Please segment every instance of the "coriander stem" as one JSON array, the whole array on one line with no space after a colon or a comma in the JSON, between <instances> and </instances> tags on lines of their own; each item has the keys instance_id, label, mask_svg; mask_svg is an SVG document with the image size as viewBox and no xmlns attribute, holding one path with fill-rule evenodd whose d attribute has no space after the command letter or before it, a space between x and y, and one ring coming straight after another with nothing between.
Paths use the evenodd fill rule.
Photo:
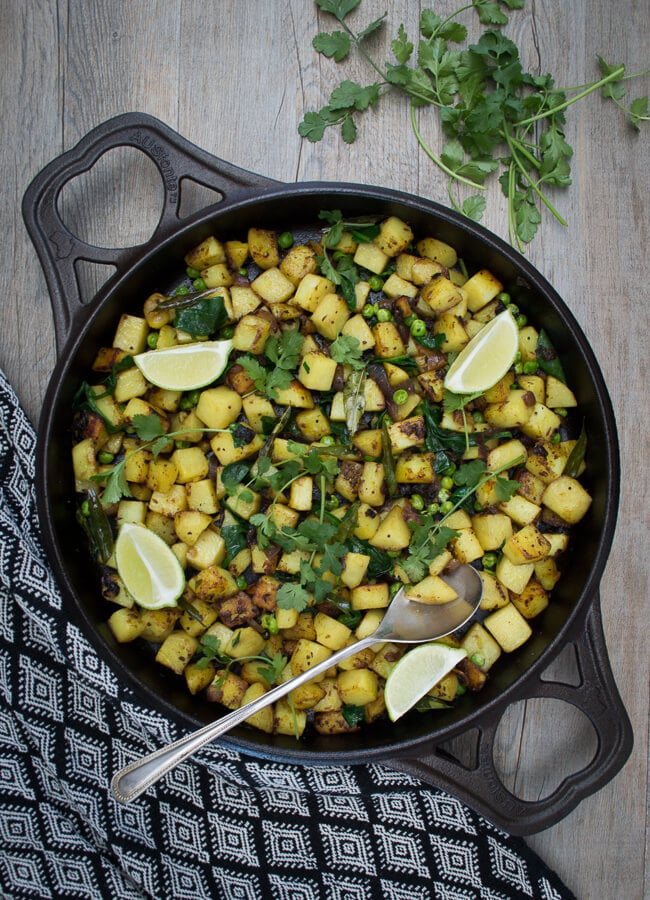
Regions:
<instances>
[{"instance_id":1,"label":"coriander stem","mask_svg":"<svg viewBox=\"0 0 650 900\"><path fill-rule=\"evenodd\" d=\"M624 73L625 69L624 65L620 65L606 76L598 81L591 84L587 88L571 98L556 106L516 123L517 128L530 124L553 115L565 109L569 106L593 92L611 81L619 79Z\"/></svg>"},{"instance_id":2,"label":"coriander stem","mask_svg":"<svg viewBox=\"0 0 650 900\"><path fill-rule=\"evenodd\" d=\"M537 183L532 179L528 171L519 158L514 141L510 136L507 136L508 145L515 163L518 168L528 182L530 186L544 204L559 222L564 226L568 226L567 222L555 208L543 191L539 188Z\"/></svg>"},{"instance_id":3,"label":"coriander stem","mask_svg":"<svg viewBox=\"0 0 650 900\"><path fill-rule=\"evenodd\" d=\"M484 191L486 187L460 175L459 175L445 165L443 161L433 153L422 137L418 127L417 122L414 103L411 100L411 121L412 129L420 146L427 156L443 171L453 179L468 185L476 189Z\"/></svg>"}]
</instances>

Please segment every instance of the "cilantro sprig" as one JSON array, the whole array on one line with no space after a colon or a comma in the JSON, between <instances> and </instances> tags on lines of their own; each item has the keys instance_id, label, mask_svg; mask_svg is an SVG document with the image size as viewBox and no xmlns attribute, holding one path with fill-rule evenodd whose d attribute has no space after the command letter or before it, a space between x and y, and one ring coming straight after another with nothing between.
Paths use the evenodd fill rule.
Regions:
<instances>
[{"instance_id":1,"label":"cilantro sprig","mask_svg":"<svg viewBox=\"0 0 650 900\"><path fill-rule=\"evenodd\" d=\"M444 18L431 9L424 9L420 16L417 48L401 24L391 44L393 59L382 64L372 57L366 46L367 38L386 25L386 13L358 32L351 29L344 19L360 5L361 0L314 0L320 9L336 18L342 29L318 34L313 40L315 50L341 64L355 49L380 79L367 85L344 79L333 91L327 104L318 111L307 111L298 127L300 135L313 142L321 141L327 128L340 127L343 140L351 144L357 136L357 118L393 91L406 98L410 106L412 131L420 148L446 176L450 205L474 220L481 220L486 204L483 194L487 179L497 175L507 202L508 231L511 243L521 249L536 236L544 208L565 226L567 222L551 201L547 188L567 188L571 183L571 158L574 152L565 137L566 109L596 91L617 105L635 131L650 120L647 95L625 103L627 82L650 71L628 75L624 64L611 64L598 56L600 77L589 83L560 89L551 74L536 76L524 70L517 45L498 29L509 21L508 12L523 9L526 0L473 0ZM438 110L446 142L437 153L426 143L419 129L418 109L429 105ZM473 8L483 26L487 26L476 43L467 45L468 29L459 17ZM460 190L470 189L474 192L461 199Z\"/></svg>"}]
</instances>

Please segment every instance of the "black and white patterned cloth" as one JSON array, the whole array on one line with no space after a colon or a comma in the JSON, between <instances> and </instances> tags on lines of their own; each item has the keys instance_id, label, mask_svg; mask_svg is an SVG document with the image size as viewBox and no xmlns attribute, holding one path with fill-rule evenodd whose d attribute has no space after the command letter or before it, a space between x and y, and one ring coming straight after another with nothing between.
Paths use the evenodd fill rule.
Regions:
<instances>
[{"instance_id":1,"label":"black and white patterned cloth","mask_svg":"<svg viewBox=\"0 0 650 900\"><path fill-rule=\"evenodd\" d=\"M126 762L180 736L177 726L142 706L100 659L66 612L40 544L34 493L34 432L5 376L0 372L0 694L0 887L2 898L123 898L165 900L363 900L425 900L494 900L532 898L560 900L574 896L521 839L509 836L447 794L382 765L307 768L256 760L218 745L211 745L131 805L119 805L109 792L110 775Z\"/></svg>"}]
</instances>

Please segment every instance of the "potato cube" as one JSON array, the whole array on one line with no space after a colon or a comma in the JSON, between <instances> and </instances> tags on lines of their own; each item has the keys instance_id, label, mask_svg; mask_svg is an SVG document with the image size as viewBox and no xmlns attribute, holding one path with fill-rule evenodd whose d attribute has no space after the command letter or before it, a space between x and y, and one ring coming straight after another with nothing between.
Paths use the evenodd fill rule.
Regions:
<instances>
[{"instance_id":1,"label":"potato cube","mask_svg":"<svg viewBox=\"0 0 650 900\"><path fill-rule=\"evenodd\" d=\"M184 669L191 660L199 646L198 640L184 631L173 631L163 642L159 648L155 658L158 663L167 667L178 675L182 674Z\"/></svg>"},{"instance_id":2,"label":"potato cube","mask_svg":"<svg viewBox=\"0 0 650 900\"><path fill-rule=\"evenodd\" d=\"M226 261L226 254L223 244L217 240L214 236L210 236L188 252L184 258L186 265L200 271L211 265L218 263L222 263Z\"/></svg>"},{"instance_id":3,"label":"potato cube","mask_svg":"<svg viewBox=\"0 0 650 900\"><path fill-rule=\"evenodd\" d=\"M367 668L349 670L340 672L337 678L337 687L343 703L356 706L364 706L373 701L377 698L379 687L378 677L375 672Z\"/></svg>"},{"instance_id":4,"label":"potato cube","mask_svg":"<svg viewBox=\"0 0 650 900\"><path fill-rule=\"evenodd\" d=\"M394 505L383 519L375 533L369 540L371 546L387 551L396 551L404 549L410 545L412 533L404 517L404 512L402 506Z\"/></svg>"},{"instance_id":5,"label":"potato cube","mask_svg":"<svg viewBox=\"0 0 650 900\"><path fill-rule=\"evenodd\" d=\"M196 413L199 418L209 429L221 429L226 428L238 418L242 408L242 399L238 393L226 386L222 385L217 387L205 389L201 393L196 408Z\"/></svg>"},{"instance_id":6,"label":"potato cube","mask_svg":"<svg viewBox=\"0 0 650 900\"><path fill-rule=\"evenodd\" d=\"M149 331L149 327L145 318L124 314L120 318L113 341L113 347L124 351L131 356L144 352L146 348L146 342Z\"/></svg>"},{"instance_id":7,"label":"potato cube","mask_svg":"<svg viewBox=\"0 0 650 900\"><path fill-rule=\"evenodd\" d=\"M558 415L542 403L536 403L529 418L522 426L522 431L528 436L534 439L541 440L550 440L561 424L561 420Z\"/></svg>"},{"instance_id":8,"label":"potato cube","mask_svg":"<svg viewBox=\"0 0 650 900\"><path fill-rule=\"evenodd\" d=\"M189 510L197 510L203 513L214 515L218 510L218 504L215 486L211 479L207 478L192 482L186 484L187 504Z\"/></svg>"},{"instance_id":9,"label":"potato cube","mask_svg":"<svg viewBox=\"0 0 650 900\"><path fill-rule=\"evenodd\" d=\"M483 660L480 664L476 663L483 672L487 672L501 655L501 648L497 642L482 625L478 623L474 623L462 638L461 645L466 651L469 659L476 658L479 654Z\"/></svg>"},{"instance_id":10,"label":"potato cube","mask_svg":"<svg viewBox=\"0 0 650 900\"><path fill-rule=\"evenodd\" d=\"M551 375L547 375L546 382L546 404L550 409L559 408L568 408L575 407L577 403L576 397L570 388L560 380Z\"/></svg>"},{"instance_id":11,"label":"potato cube","mask_svg":"<svg viewBox=\"0 0 650 900\"><path fill-rule=\"evenodd\" d=\"M390 598L388 583L376 583L370 584L360 585L352 589L350 593L350 602L351 608L355 610L378 609L388 607Z\"/></svg>"},{"instance_id":12,"label":"potato cube","mask_svg":"<svg viewBox=\"0 0 650 900\"><path fill-rule=\"evenodd\" d=\"M185 484L189 482L202 480L207 476L209 469L209 465L208 460L204 452L198 447L190 447L176 450L172 455L170 460L177 470L177 476L176 481L180 484Z\"/></svg>"},{"instance_id":13,"label":"potato cube","mask_svg":"<svg viewBox=\"0 0 650 900\"><path fill-rule=\"evenodd\" d=\"M462 350L465 345L469 342L469 337L462 321L453 311L442 313L436 320L433 327L433 331L435 335L444 335L444 339L441 345L441 349L445 352L454 352Z\"/></svg>"},{"instance_id":14,"label":"potato cube","mask_svg":"<svg viewBox=\"0 0 650 900\"><path fill-rule=\"evenodd\" d=\"M388 428L392 451L397 454L406 449L423 446L426 434L425 424L423 416L417 415L392 424Z\"/></svg>"},{"instance_id":15,"label":"potato cube","mask_svg":"<svg viewBox=\"0 0 650 900\"><path fill-rule=\"evenodd\" d=\"M483 583L483 592L480 607L483 610L493 610L506 605L510 599L510 595L508 589L498 581L496 577L486 570L481 570L479 574Z\"/></svg>"},{"instance_id":16,"label":"potato cube","mask_svg":"<svg viewBox=\"0 0 650 900\"><path fill-rule=\"evenodd\" d=\"M375 346L375 339L372 330L368 324L367 320L360 314L355 314L346 321L341 329L341 333L346 336L355 338L359 341L360 349L363 351L371 349Z\"/></svg>"},{"instance_id":17,"label":"potato cube","mask_svg":"<svg viewBox=\"0 0 650 900\"><path fill-rule=\"evenodd\" d=\"M141 636L144 640L150 641L153 643L162 643L169 634L171 634L177 621L180 616L180 609L176 608L164 608L155 610L141 610L140 615L144 626Z\"/></svg>"},{"instance_id":18,"label":"potato cube","mask_svg":"<svg viewBox=\"0 0 650 900\"><path fill-rule=\"evenodd\" d=\"M278 268L274 266L266 269L256 278L253 281L251 286L267 303L272 304L285 302L294 294L295 286L293 282Z\"/></svg>"},{"instance_id":19,"label":"potato cube","mask_svg":"<svg viewBox=\"0 0 650 900\"><path fill-rule=\"evenodd\" d=\"M373 240L373 244L389 257L394 257L406 249L413 238L413 233L410 227L402 220L395 216L390 216L380 224L380 232Z\"/></svg>"},{"instance_id":20,"label":"potato cube","mask_svg":"<svg viewBox=\"0 0 650 900\"><path fill-rule=\"evenodd\" d=\"M513 372L509 371L504 375L502 379L498 382L484 394L485 400L489 403L500 403L507 399L509 395L511 387L514 383L515 376Z\"/></svg>"},{"instance_id":21,"label":"potato cube","mask_svg":"<svg viewBox=\"0 0 650 900\"><path fill-rule=\"evenodd\" d=\"M460 289L447 278L441 275L432 280L422 289L421 296L427 305L437 314L446 312L457 306L463 299Z\"/></svg>"},{"instance_id":22,"label":"potato cube","mask_svg":"<svg viewBox=\"0 0 650 900\"><path fill-rule=\"evenodd\" d=\"M265 639L256 629L251 626L246 626L234 629L233 633L227 644L223 647L223 651L229 656L236 659L240 659L249 656L254 656L259 655L264 647Z\"/></svg>"},{"instance_id":23,"label":"potato cube","mask_svg":"<svg viewBox=\"0 0 650 900\"><path fill-rule=\"evenodd\" d=\"M499 293L503 290L503 285L488 269L482 269L476 273L465 282L463 289L468 301L468 307L471 312L475 312L483 307Z\"/></svg>"},{"instance_id":24,"label":"potato cube","mask_svg":"<svg viewBox=\"0 0 650 900\"><path fill-rule=\"evenodd\" d=\"M145 625L141 618L139 610L135 609L122 607L114 612L108 619L108 625L116 641L120 643L124 643L133 641L141 635L144 629Z\"/></svg>"},{"instance_id":25,"label":"potato cube","mask_svg":"<svg viewBox=\"0 0 650 900\"><path fill-rule=\"evenodd\" d=\"M376 355L384 359L400 356L405 354L406 348L403 342L399 331L393 322L378 322L373 328L373 334L375 342L375 351Z\"/></svg>"},{"instance_id":26,"label":"potato cube","mask_svg":"<svg viewBox=\"0 0 650 900\"><path fill-rule=\"evenodd\" d=\"M458 596L457 592L445 581L439 575L428 575L416 584L407 586L406 595L410 601L411 600L423 603L439 605L452 601Z\"/></svg>"},{"instance_id":27,"label":"potato cube","mask_svg":"<svg viewBox=\"0 0 650 900\"><path fill-rule=\"evenodd\" d=\"M142 397L148 390L150 385L136 366L117 372L113 397L116 403L122 404L134 398ZM141 414L148 415L154 412L147 403L145 406L139 407L134 405L130 409L124 410L124 418L128 421L133 421L134 415Z\"/></svg>"},{"instance_id":28,"label":"potato cube","mask_svg":"<svg viewBox=\"0 0 650 900\"><path fill-rule=\"evenodd\" d=\"M382 289L385 296L394 299L402 296L414 298L418 295L418 287L412 283L402 278L396 273L392 273L386 280Z\"/></svg>"},{"instance_id":29,"label":"potato cube","mask_svg":"<svg viewBox=\"0 0 650 900\"><path fill-rule=\"evenodd\" d=\"M191 588L199 599L213 602L230 597L237 593L238 589L236 582L231 573L217 565L213 565L199 572L191 581Z\"/></svg>"},{"instance_id":30,"label":"potato cube","mask_svg":"<svg viewBox=\"0 0 650 900\"><path fill-rule=\"evenodd\" d=\"M292 509L302 511L307 511L312 508L313 498L313 477L306 475L299 477L291 483L290 492L289 505Z\"/></svg>"},{"instance_id":31,"label":"potato cube","mask_svg":"<svg viewBox=\"0 0 650 900\"><path fill-rule=\"evenodd\" d=\"M486 422L491 426L499 428L510 428L521 427L528 421L532 414L533 408L528 402L531 395L524 391L515 389L510 391L508 398L500 403L491 403L486 406L484 412Z\"/></svg>"},{"instance_id":32,"label":"potato cube","mask_svg":"<svg viewBox=\"0 0 650 900\"><path fill-rule=\"evenodd\" d=\"M370 562L370 557L365 554L352 552L348 552L343 558L343 570L340 576L341 581L346 587L351 588L356 587L362 582L365 577L368 566Z\"/></svg>"},{"instance_id":33,"label":"potato cube","mask_svg":"<svg viewBox=\"0 0 650 900\"><path fill-rule=\"evenodd\" d=\"M150 461L147 473L147 486L153 491L160 491L165 492L169 490L176 481L177 470L175 465L171 460L158 457L160 458Z\"/></svg>"},{"instance_id":34,"label":"potato cube","mask_svg":"<svg viewBox=\"0 0 650 900\"><path fill-rule=\"evenodd\" d=\"M238 516L247 520L253 515L259 511L261 506L261 498L260 494L245 486L240 484L233 493L224 498L224 504L234 513Z\"/></svg>"},{"instance_id":35,"label":"potato cube","mask_svg":"<svg viewBox=\"0 0 650 900\"><path fill-rule=\"evenodd\" d=\"M192 546L188 546L186 554L186 564L198 570L206 569L214 565L221 565L226 557L226 547L224 539L213 529L209 527L201 533Z\"/></svg>"},{"instance_id":36,"label":"potato cube","mask_svg":"<svg viewBox=\"0 0 650 900\"><path fill-rule=\"evenodd\" d=\"M362 540L369 540L374 534L378 528L381 520L377 511L368 504L361 502L358 508L356 526L353 532L355 536Z\"/></svg>"},{"instance_id":37,"label":"potato cube","mask_svg":"<svg viewBox=\"0 0 650 900\"><path fill-rule=\"evenodd\" d=\"M277 388L275 392L275 399L277 404L294 408L305 409L313 409L315 406L311 392L298 380L294 379L287 388Z\"/></svg>"},{"instance_id":38,"label":"potato cube","mask_svg":"<svg viewBox=\"0 0 650 900\"><path fill-rule=\"evenodd\" d=\"M217 263L207 267L201 271L201 276L207 288L219 289L220 288L229 287L233 281L232 275L226 263Z\"/></svg>"},{"instance_id":39,"label":"potato cube","mask_svg":"<svg viewBox=\"0 0 650 900\"><path fill-rule=\"evenodd\" d=\"M208 687L206 691L206 698L212 702L217 702L229 709L238 709L242 703L243 698L249 685L245 680L231 671L226 672L225 669L217 670L215 679Z\"/></svg>"},{"instance_id":40,"label":"potato cube","mask_svg":"<svg viewBox=\"0 0 650 900\"><path fill-rule=\"evenodd\" d=\"M473 529L460 529L457 537L452 539L451 544L454 555L461 563L469 563L484 556L484 550Z\"/></svg>"},{"instance_id":41,"label":"potato cube","mask_svg":"<svg viewBox=\"0 0 650 900\"><path fill-rule=\"evenodd\" d=\"M233 321L238 321L246 315L253 313L261 306L261 299L250 286L242 285L231 285L230 290L232 317Z\"/></svg>"},{"instance_id":42,"label":"potato cube","mask_svg":"<svg viewBox=\"0 0 650 900\"><path fill-rule=\"evenodd\" d=\"M225 256L227 260L233 269L240 269L248 259L249 252L247 242L243 242L238 240L229 240L224 243Z\"/></svg>"},{"instance_id":43,"label":"potato cube","mask_svg":"<svg viewBox=\"0 0 650 900\"><path fill-rule=\"evenodd\" d=\"M512 603L511 603L490 614L484 621L484 626L493 636L505 652L512 652L526 642L532 636L532 630L525 619Z\"/></svg>"},{"instance_id":44,"label":"potato cube","mask_svg":"<svg viewBox=\"0 0 650 900\"><path fill-rule=\"evenodd\" d=\"M358 497L362 502L374 507L382 506L386 500L385 489L385 474L383 464L371 461L366 461L363 465L362 475L358 485Z\"/></svg>"},{"instance_id":45,"label":"potato cube","mask_svg":"<svg viewBox=\"0 0 650 900\"><path fill-rule=\"evenodd\" d=\"M344 324L350 316L350 311L345 300L336 293L329 293L322 298L312 313L311 320L318 332L326 338L332 341L339 335Z\"/></svg>"},{"instance_id":46,"label":"potato cube","mask_svg":"<svg viewBox=\"0 0 650 900\"><path fill-rule=\"evenodd\" d=\"M200 667L195 663L189 663L186 667L183 673L189 693L194 696L209 686L212 682L214 678L216 670L213 663L209 663L204 667Z\"/></svg>"},{"instance_id":47,"label":"potato cube","mask_svg":"<svg viewBox=\"0 0 650 900\"><path fill-rule=\"evenodd\" d=\"M551 545L544 535L534 525L530 524L525 526L508 539L503 547L503 553L515 566L534 562L547 556Z\"/></svg>"},{"instance_id":48,"label":"potato cube","mask_svg":"<svg viewBox=\"0 0 650 900\"><path fill-rule=\"evenodd\" d=\"M201 534L212 523L212 517L205 513L200 512L196 510L184 510L177 513L174 518L175 528L178 539L189 546L193 546Z\"/></svg>"},{"instance_id":49,"label":"potato cube","mask_svg":"<svg viewBox=\"0 0 650 900\"><path fill-rule=\"evenodd\" d=\"M510 500L498 503L499 510L507 514L513 521L522 526L532 524L538 517L541 511L541 507L520 495L515 494Z\"/></svg>"},{"instance_id":50,"label":"potato cube","mask_svg":"<svg viewBox=\"0 0 650 900\"><path fill-rule=\"evenodd\" d=\"M277 239L275 231L258 228L250 228L248 231L248 244L249 252L253 260L261 269L265 270L278 265L280 261Z\"/></svg>"},{"instance_id":51,"label":"potato cube","mask_svg":"<svg viewBox=\"0 0 650 900\"><path fill-rule=\"evenodd\" d=\"M311 668L315 665L331 656L332 651L328 648L312 640L304 638L300 638L297 642L290 660L291 671L293 675L297 675ZM321 681L324 675L316 676L316 680Z\"/></svg>"},{"instance_id":52,"label":"potato cube","mask_svg":"<svg viewBox=\"0 0 650 900\"><path fill-rule=\"evenodd\" d=\"M331 650L338 650L345 646L350 638L351 634L351 629L341 622L336 619L321 612L317 612L314 618L314 626L316 634L316 641Z\"/></svg>"},{"instance_id":53,"label":"potato cube","mask_svg":"<svg viewBox=\"0 0 650 900\"><path fill-rule=\"evenodd\" d=\"M423 257L434 260L449 268L455 266L457 261L457 252L455 248L438 239L431 237L427 237L420 240L416 245L418 253Z\"/></svg>"},{"instance_id":54,"label":"potato cube","mask_svg":"<svg viewBox=\"0 0 650 900\"><path fill-rule=\"evenodd\" d=\"M315 274L306 274L299 283L291 302L295 305L310 313L314 312L322 299L326 296L333 293L334 289L334 285L332 281L322 276Z\"/></svg>"},{"instance_id":55,"label":"potato cube","mask_svg":"<svg viewBox=\"0 0 650 900\"><path fill-rule=\"evenodd\" d=\"M379 274L385 270L389 260L389 256L378 246L374 243L360 243L357 247L353 258L356 265L375 274Z\"/></svg>"},{"instance_id":56,"label":"potato cube","mask_svg":"<svg viewBox=\"0 0 650 900\"><path fill-rule=\"evenodd\" d=\"M507 557L503 556L498 562L496 570L496 577L503 586L513 593L517 594L521 594L525 588L533 574L535 564L531 563L520 565L514 565Z\"/></svg>"},{"instance_id":57,"label":"potato cube","mask_svg":"<svg viewBox=\"0 0 650 900\"><path fill-rule=\"evenodd\" d=\"M504 467L522 463L527 457L527 449L520 440L512 439L501 444L489 451L487 459L487 467L489 471L495 471Z\"/></svg>"},{"instance_id":58,"label":"potato cube","mask_svg":"<svg viewBox=\"0 0 650 900\"><path fill-rule=\"evenodd\" d=\"M484 551L489 551L498 549L513 535L512 518L503 513L483 512L472 517L471 521L474 532Z\"/></svg>"},{"instance_id":59,"label":"potato cube","mask_svg":"<svg viewBox=\"0 0 650 900\"><path fill-rule=\"evenodd\" d=\"M261 355L272 328L271 322L262 316L253 313L249 313L242 316L237 323L233 337L233 349L244 352L248 352L255 355Z\"/></svg>"},{"instance_id":60,"label":"potato cube","mask_svg":"<svg viewBox=\"0 0 650 900\"><path fill-rule=\"evenodd\" d=\"M298 371L298 380L307 388L313 390L330 391L337 368L337 363L330 357L320 351L312 351L304 355Z\"/></svg>"},{"instance_id":61,"label":"potato cube","mask_svg":"<svg viewBox=\"0 0 650 900\"><path fill-rule=\"evenodd\" d=\"M542 560L537 561L534 565L534 571L535 577L546 591L551 591L560 578L560 573L554 559L550 556Z\"/></svg>"},{"instance_id":62,"label":"potato cube","mask_svg":"<svg viewBox=\"0 0 650 900\"><path fill-rule=\"evenodd\" d=\"M548 606L549 598L548 592L538 580L532 578L529 582L524 590L521 594L511 594L511 601L512 603L523 617L527 619L533 618L540 614Z\"/></svg>"},{"instance_id":63,"label":"potato cube","mask_svg":"<svg viewBox=\"0 0 650 900\"><path fill-rule=\"evenodd\" d=\"M414 484L424 484L433 483L435 476L434 462L432 454L428 453L406 453L400 455L396 461L395 466L395 474L397 483Z\"/></svg>"},{"instance_id":64,"label":"potato cube","mask_svg":"<svg viewBox=\"0 0 650 900\"><path fill-rule=\"evenodd\" d=\"M215 435L210 442L210 446L221 466L225 466L231 463L246 459L257 454L264 444L264 438L259 434L252 432L248 433L253 435L252 439L241 446L236 446L234 434L227 432L221 432Z\"/></svg>"},{"instance_id":65,"label":"potato cube","mask_svg":"<svg viewBox=\"0 0 650 900\"><path fill-rule=\"evenodd\" d=\"M560 446L545 442L537 442L530 451L525 464L526 469L546 483L550 483L563 473L566 461L565 451Z\"/></svg>"},{"instance_id":66,"label":"potato cube","mask_svg":"<svg viewBox=\"0 0 650 900\"><path fill-rule=\"evenodd\" d=\"M575 524L581 520L588 510L592 501L591 496L577 480L571 477L562 475L547 486L542 498L543 505L570 524Z\"/></svg>"},{"instance_id":67,"label":"potato cube","mask_svg":"<svg viewBox=\"0 0 650 900\"><path fill-rule=\"evenodd\" d=\"M176 513L187 508L187 498L184 486L179 484L173 484L169 491L164 492L160 491L154 491L149 501L149 509L152 511L168 517L174 517Z\"/></svg>"}]
</instances>

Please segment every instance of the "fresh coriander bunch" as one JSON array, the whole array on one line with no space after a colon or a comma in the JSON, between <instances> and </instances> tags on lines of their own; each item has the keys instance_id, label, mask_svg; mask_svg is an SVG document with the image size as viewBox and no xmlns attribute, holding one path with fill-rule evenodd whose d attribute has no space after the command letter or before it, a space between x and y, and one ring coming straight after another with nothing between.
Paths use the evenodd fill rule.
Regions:
<instances>
[{"instance_id":1,"label":"fresh coriander bunch","mask_svg":"<svg viewBox=\"0 0 650 900\"><path fill-rule=\"evenodd\" d=\"M526 0L473 0L444 18L429 8L421 12L417 48L401 24L391 44L393 59L380 64L367 50L367 38L386 24L387 13L355 33L344 19L361 4L361 0L314 0L320 9L336 17L342 29L317 34L312 43L316 50L340 64L355 48L381 79L365 86L346 79L334 89L327 105L317 112L307 112L299 126L299 134L313 142L321 140L327 128L340 127L344 142L351 143L356 139L359 114L376 105L390 92L402 94L410 104L412 130L422 150L446 174L450 205L474 220L481 220L486 204L484 193L488 177L497 177L507 201L509 241L520 250L535 237L545 207L562 225L568 224L549 199L548 188L567 188L571 183L571 159L573 152L565 137L565 112L571 105L597 90L617 105L637 132L649 120L647 95L625 103L626 83L647 72L627 76L625 65L611 65L599 57L600 79L571 88L559 88L551 74L536 76L524 70L517 45L498 29L507 23L509 11L523 9ZM437 153L423 139L419 128L417 110L428 105L438 110L446 142ZM484 28L476 43L468 44L468 28L459 18L473 10ZM460 184L474 191L461 201L459 194Z\"/></svg>"}]
</instances>

